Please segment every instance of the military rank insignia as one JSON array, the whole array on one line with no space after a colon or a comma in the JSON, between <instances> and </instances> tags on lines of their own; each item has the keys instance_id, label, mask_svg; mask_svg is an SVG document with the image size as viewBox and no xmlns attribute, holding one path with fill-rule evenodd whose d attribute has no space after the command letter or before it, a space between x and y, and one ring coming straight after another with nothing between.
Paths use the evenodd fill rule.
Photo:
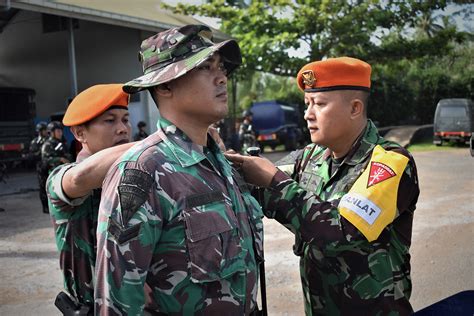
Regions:
<instances>
[{"instance_id":1,"label":"military rank insignia","mask_svg":"<svg viewBox=\"0 0 474 316\"><path fill-rule=\"evenodd\" d=\"M306 86L311 87L313 87L314 83L315 83L316 79L312 70L307 70L302 73L303 82Z\"/></svg>"}]
</instances>

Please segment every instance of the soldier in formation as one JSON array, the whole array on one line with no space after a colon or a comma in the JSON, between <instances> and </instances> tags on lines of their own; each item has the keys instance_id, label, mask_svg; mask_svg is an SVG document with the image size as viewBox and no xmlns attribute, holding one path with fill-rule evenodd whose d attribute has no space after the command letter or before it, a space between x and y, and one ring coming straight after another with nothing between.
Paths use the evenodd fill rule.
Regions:
<instances>
[{"instance_id":1,"label":"soldier in formation","mask_svg":"<svg viewBox=\"0 0 474 316\"><path fill-rule=\"evenodd\" d=\"M241 64L240 49L235 41L227 40L217 44L213 42L211 29L202 25L188 25L158 33L142 42L140 56L145 75L123 85L126 92L135 93L148 88L160 111L157 131L125 153L110 169L104 181L99 213L97 258L96 313L102 315L139 315L145 313L167 315L249 315L257 311L258 265L261 260L263 240L262 212L258 204L208 132L209 126L225 117L228 111L227 98L227 76Z\"/></svg>"},{"instance_id":2,"label":"soldier in formation","mask_svg":"<svg viewBox=\"0 0 474 316\"><path fill-rule=\"evenodd\" d=\"M309 63L300 70L297 77L297 84L304 93L306 108L305 116L311 136L312 144L289 157L280 170L265 158L227 154L228 158L241 167L245 174L245 179L251 183L266 188L262 204L265 215L278 221L296 235L295 253L301 257L300 270L305 302L305 313L311 315L410 315L413 311L409 301L412 288L410 274L410 253L413 215L419 193L416 167L412 156L400 145L383 139L367 115L371 68L369 64L354 58L342 57Z\"/></svg>"},{"instance_id":3,"label":"soldier in formation","mask_svg":"<svg viewBox=\"0 0 474 316\"><path fill-rule=\"evenodd\" d=\"M35 164L37 174L39 189L39 195L42 206L43 213L48 213L48 204L46 192L46 181L48 174L46 168L42 168L41 157L41 151L42 147L46 140L48 135L46 122L39 122L36 127L37 136L31 141L29 149L28 159L34 162Z\"/></svg>"},{"instance_id":4,"label":"soldier in formation","mask_svg":"<svg viewBox=\"0 0 474 316\"><path fill-rule=\"evenodd\" d=\"M47 125L47 129L49 136L42 146L41 151L41 157L43 166L47 171L48 174L56 167L62 164L69 163L71 159L66 146L63 141L63 126L61 122L56 121L52 121Z\"/></svg>"}]
</instances>

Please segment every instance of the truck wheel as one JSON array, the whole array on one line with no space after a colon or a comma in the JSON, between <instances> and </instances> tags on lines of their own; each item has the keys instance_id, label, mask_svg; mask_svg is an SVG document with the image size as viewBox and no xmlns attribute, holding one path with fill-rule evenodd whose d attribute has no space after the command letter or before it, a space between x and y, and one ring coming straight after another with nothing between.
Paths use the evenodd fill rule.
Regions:
<instances>
[{"instance_id":1,"label":"truck wheel","mask_svg":"<svg viewBox=\"0 0 474 316\"><path fill-rule=\"evenodd\" d=\"M293 139L288 140L285 145L285 150L287 151L291 151L296 149L297 144L296 139L292 138Z\"/></svg>"}]
</instances>

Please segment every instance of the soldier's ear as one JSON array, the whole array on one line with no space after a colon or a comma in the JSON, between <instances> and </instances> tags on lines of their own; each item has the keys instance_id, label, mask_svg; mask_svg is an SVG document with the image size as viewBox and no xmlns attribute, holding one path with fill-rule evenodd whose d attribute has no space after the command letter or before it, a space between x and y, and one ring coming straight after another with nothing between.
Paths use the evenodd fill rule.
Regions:
<instances>
[{"instance_id":1,"label":"soldier's ear","mask_svg":"<svg viewBox=\"0 0 474 316\"><path fill-rule=\"evenodd\" d=\"M169 85L165 83L154 87L155 91L155 93L161 96L162 96L166 97L171 95L172 93L171 89Z\"/></svg>"},{"instance_id":2,"label":"soldier's ear","mask_svg":"<svg viewBox=\"0 0 474 316\"><path fill-rule=\"evenodd\" d=\"M87 142L84 131L85 131L85 126L83 125L79 125L77 126L71 126L70 129L77 141L78 141L83 144Z\"/></svg>"},{"instance_id":3,"label":"soldier's ear","mask_svg":"<svg viewBox=\"0 0 474 316\"><path fill-rule=\"evenodd\" d=\"M351 101L351 115L353 118L358 117L364 113L364 104L360 99L356 98Z\"/></svg>"}]
</instances>

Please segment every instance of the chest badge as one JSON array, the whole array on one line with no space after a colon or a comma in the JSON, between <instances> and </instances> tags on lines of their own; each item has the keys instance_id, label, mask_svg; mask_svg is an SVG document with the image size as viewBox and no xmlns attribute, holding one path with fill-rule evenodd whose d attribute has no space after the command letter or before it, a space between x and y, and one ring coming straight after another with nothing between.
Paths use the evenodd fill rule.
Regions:
<instances>
[{"instance_id":1,"label":"chest badge","mask_svg":"<svg viewBox=\"0 0 474 316\"><path fill-rule=\"evenodd\" d=\"M373 162L372 160L370 168L370 173L368 179L367 188L393 177L397 174L388 166L382 163L378 162Z\"/></svg>"}]
</instances>

